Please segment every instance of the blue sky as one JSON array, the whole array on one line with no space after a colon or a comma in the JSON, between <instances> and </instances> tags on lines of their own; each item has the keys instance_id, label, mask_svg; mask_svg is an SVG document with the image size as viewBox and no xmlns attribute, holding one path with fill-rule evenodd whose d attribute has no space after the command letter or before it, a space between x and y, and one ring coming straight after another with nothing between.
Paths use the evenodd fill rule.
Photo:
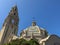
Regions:
<instances>
[{"instance_id":1,"label":"blue sky","mask_svg":"<svg viewBox=\"0 0 60 45\"><path fill-rule=\"evenodd\" d=\"M60 0L3 0L5 1L1 0L0 1L0 31L1 29L5 19L8 15L8 14L13 6L16 5L17 5L18 9L19 17L20 21L19 22L19 29L18 34L24 29L28 27L28 26L32 26L31 25L33 18L34 17L38 26L41 27L45 28L48 32L50 34L55 34L59 36L60 36Z\"/></svg>"}]
</instances>

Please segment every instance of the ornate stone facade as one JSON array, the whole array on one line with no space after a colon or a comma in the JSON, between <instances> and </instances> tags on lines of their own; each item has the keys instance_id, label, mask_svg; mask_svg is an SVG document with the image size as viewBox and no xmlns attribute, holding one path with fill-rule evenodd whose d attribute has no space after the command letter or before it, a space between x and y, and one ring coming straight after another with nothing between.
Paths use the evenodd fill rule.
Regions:
<instances>
[{"instance_id":1,"label":"ornate stone facade","mask_svg":"<svg viewBox=\"0 0 60 45\"><path fill-rule=\"evenodd\" d=\"M33 39L37 39L40 45L58 45L56 44L60 45L60 37L59 37L55 35L48 35L48 32L44 29L38 26L37 26L35 21L33 21L32 24L33 25L25 29L21 32L20 38L23 38L27 40L28 41L33 38Z\"/></svg>"},{"instance_id":2,"label":"ornate stone facade","mask_svg":"<svg viewBox=\"0 0 60 45\"><path fill-rule=\"evenodd\" d=\"M48 36L48 34L46 30L42 28L41 28L35 24L37 23L33 21L32 24L33 25L23 30L21 36L26 39L35 38L39 40L43 39Z\"/></svg>"},{"instance_id":3,"label":"ornate stone facade","mask_svg":"<svg viewBox=\"0 0 60 45\"><path fill-rule=\"evenodd\" d=\"M5 20L5 21L2 28L0 32L0 45L1 45L10 41L11 39L12 41L13 36L16 35L17 35L18 29L18 25L19 21L18 12L17 6L16 6L12 7L12 8L9 14Z\"/></svg>"},{"instance_id":4,"label":"ornate stone facade","mask_svg":"<svg viewBox=\"0 0 60 45\"><path fill-rule=\"evenodd\" d=\"M40 45L60 45L60 37L59 37L55 35L48 35L48 32L44 29L38 26L37 25L35 21L32 22L32 26L29 27L23 30L22 31L20 35L20 37L17 37L18 27L19 19L18 15L18 11L17 6L16 6L12 7L12 8L9 14L5 20L5 21L2 28L0 32L0 45L2 45L2 44L10 42L10 41L18 38L20 39L21 38L25 38L23 39L29 40L33 38L34 40L34 38L37 39Z\"/></svg>"}]
</instances>

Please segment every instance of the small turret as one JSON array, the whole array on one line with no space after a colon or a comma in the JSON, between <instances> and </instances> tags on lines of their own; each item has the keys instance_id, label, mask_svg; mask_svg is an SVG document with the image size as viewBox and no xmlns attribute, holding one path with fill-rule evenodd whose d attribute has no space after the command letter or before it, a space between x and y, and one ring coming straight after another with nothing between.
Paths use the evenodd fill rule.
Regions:
<instances>
[{"instance_id":1,"label":"small turret","mask_svg":"<svg viewBox=\"0 0 60 45\"><path fill-rule=\"evenodd\" d=\"M36 22L34 20L32 23L32 26L36 26Z\"/></svg>"}]
</instances>

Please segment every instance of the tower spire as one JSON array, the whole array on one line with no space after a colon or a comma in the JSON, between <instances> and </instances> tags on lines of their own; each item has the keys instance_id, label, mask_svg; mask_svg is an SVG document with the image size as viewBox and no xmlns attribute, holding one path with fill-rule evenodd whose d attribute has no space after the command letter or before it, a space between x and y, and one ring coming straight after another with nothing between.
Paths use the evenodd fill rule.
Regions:
<instances>
[{"instance_id":1,"label":"tower spire","mask_svg":"<svg viewBox=\"0 0 60 45\"><path fill-rule=\"evenodd\" d=\"M18 31L19 18L18 14L18 10L16 5L13 7L12 8L7 17L5 20L5 21L2 28L3 28L2 33L1 40L2 44L7 43L8 43L10 39L12 39L13 36L11 35L17 35Z\"/></svg>"}]
</instances>

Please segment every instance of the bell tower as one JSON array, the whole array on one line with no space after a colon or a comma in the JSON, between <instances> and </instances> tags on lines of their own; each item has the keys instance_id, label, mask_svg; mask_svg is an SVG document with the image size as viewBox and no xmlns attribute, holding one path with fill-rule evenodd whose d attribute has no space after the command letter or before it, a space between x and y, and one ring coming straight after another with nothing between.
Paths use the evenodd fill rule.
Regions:
<instances>
[{"instance_id":1,"label":"bell tower","mask_svg":"<svg viewBox=\"0 0 60 45\"><path fill-rule=\"evenodd\" d=\"M11 30L13 34L17 35L18 27L19 19L18 15L18 11L17 6L16 6L12 7L12 8L9 14L5 20L4 24L3 25L3 26L7 25L5 26L9 25L7 26L12 29L12 30ZM13 29L14 29L15 30L13 30Z\"/></svg>"},{"instance_id":2,"label":"bell tower","mask_svg":"<svg viewBox=\"0 0 60 45\"><path fill-rule=\"evenodd\" d=\"M13 6L15 7L12 7L11 12L10 10L9 14L5 20L5 21L2 28L1 33L2 33L1 36L1 43L5 43L9 42L9 39L10 41L13 37L13 35L17 35L18 30L18 26L19 20L18 11L17 6Z\"/></svg>"}]
</instances>

